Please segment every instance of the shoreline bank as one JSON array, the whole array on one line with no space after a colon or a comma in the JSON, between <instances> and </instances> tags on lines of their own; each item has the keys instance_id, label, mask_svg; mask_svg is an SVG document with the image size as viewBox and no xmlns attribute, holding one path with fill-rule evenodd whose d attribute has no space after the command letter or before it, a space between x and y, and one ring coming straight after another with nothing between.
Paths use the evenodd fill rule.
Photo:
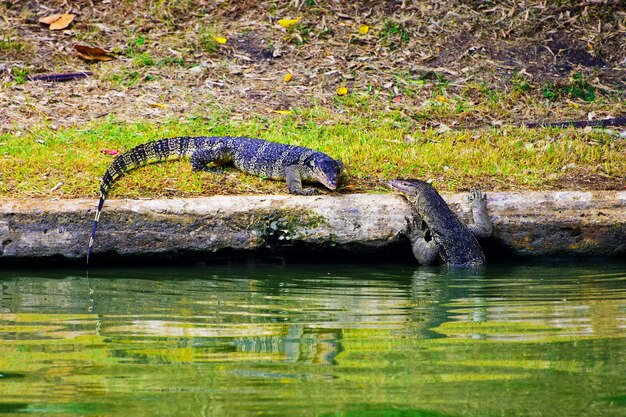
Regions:
<instances>
[{"instance_id":1,"label":"shoreline bank","mask_svg":"<svg viewBox=\"0 0 626 417\"><path fill-rule=\"evenodd\" d=\"M106 202L94 246L93 260L96 265L99 258L114 263L136 257L167 257L173 260L191 255L195 259L224 259L257 252L263 256L306 258L310 255L372 257L382 256L385 260L410 259L410 245L403 236L412 210L402 196L394 194L353 194L349 195L292 196L287 195L222 196L148 200L111 200ZM539 192L488 192L488 208L495 225L494 236L481 242L489 259L496 257L626 257L626 191L573 191ZM76 262L85 258L96 202L91 199L32 200L5 200L0 203L0 264L24 260L38 264ZM465 222L471 217L464 193L442 193L444 198Z\"/></svg>"}]
</instances>

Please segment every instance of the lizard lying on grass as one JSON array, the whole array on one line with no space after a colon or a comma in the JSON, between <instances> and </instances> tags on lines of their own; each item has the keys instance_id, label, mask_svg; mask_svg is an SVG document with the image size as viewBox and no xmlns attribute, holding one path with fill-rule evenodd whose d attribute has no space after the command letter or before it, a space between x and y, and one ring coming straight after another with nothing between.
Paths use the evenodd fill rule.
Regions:
<instances>
[{"instance_id":1,"label":"lizard lying on grass","mask_svg":"<svg viewBox=\"0 0 626 417\"><path fill-rule=\"evenodd\" d=\"M412 220L408 220L409 228L408 236L411 242L414 256L422 264L433 264L439 255L445 263L452 266L475 267L485 265L486 261L482 250L475 236L482 237L488 237L492 234L493 225L487 213L486 196L480 189L472 189L469 196L474 222L473 224L465 225L430 184L420 180L410 179L396 179L388 183L389 186L401 192L407 199L417 214Z\"/></svg>"},{"instance_id":2,"label":"lizard lying on grass","mask_svg":"<svg viewBox=\"0 0 626 417\"><path fill-rule=\"evenodd\" d=\"M316 193L315 188L302 188L302 182L318 182L332 190L336 189L342 169L342 163L323 153L308 148L277 143L259 139L240 137L178 137L164 139L139 145L117 157L108 168L101 181L100 196L87 253L87 263L91 253L97 227L107 193L116 179L132 169L154 162L189 157L193 171L202 171L221 172L220 166L231 163L238 169L244 172L277 180L286 180L290 194L309 195Z\"/></svg>"}]
</instances>

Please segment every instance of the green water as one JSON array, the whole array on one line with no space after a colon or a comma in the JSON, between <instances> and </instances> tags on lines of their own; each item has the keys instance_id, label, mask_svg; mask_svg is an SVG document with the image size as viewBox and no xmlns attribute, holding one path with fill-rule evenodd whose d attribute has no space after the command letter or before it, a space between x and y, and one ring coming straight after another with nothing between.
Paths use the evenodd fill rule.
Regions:
<instances>
[{"instance_id":1,"label":"green water","mask_svg":"<svg viewBox=\"0 0 626 417\"><path fill-rule=\"evenodd\" d=\"M92 271L88 280L83 271L0 271L0 414L4 415L107 416L387 416L626 416L626 264L597 262L503 267L491 266L480 272L451 271L444 268L422 269L409 266L375 266L341 265L319 266L261 265L167 269L105 269Z\"/></svg>"}]
</instances>

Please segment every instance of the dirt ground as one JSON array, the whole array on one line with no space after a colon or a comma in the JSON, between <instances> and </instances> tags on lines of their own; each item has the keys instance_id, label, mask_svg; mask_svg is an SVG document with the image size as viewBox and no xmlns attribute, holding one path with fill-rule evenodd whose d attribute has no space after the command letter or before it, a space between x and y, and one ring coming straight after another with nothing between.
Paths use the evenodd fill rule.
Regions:
<instances>
[{"instance_id":1,"label":"dirt ground","mask_svg":"<svg viewBox=\"0 0 626 417\"><path fill-rule=\"evenodd\" d=\"M540 121L616 117L626 113L623 103L626 96L626 2L613 0L561 1L483 1L479 0L407 1L287 0L250 2L245 0L77 1L60 0L44 1L0 1L0 133L16 133L42 124L54 129L109 117L122 121L183 119L217 110L229 111L234 119L260 115L280 117L275 111L322 106L339 115L363 111L363 106L349 106L336 100L339 87L367 96L367 111L397 111L416 120L418 128L436 127L440 122L455 128ZM504 100L501 106L478 112L438 115L427 113L422 105L444 85L448 93L466 97L497 92L514 96L516 89L527 89L524 101ZM589 102L564 95L546 103L546 89L570 84L577 75L595 89L599 97ZM111 51L115 60L86 62L75 54L74 45L87 45ZM28 76L89 70L93 76L66 82L28 81ZM52 30L38 19L57 13L73 13L73 22L66 29ZM622 184L589 176L590 188L624 188ZM280 19L298 19L296 25L285 28Z\"/></svg>"}]
</instances>

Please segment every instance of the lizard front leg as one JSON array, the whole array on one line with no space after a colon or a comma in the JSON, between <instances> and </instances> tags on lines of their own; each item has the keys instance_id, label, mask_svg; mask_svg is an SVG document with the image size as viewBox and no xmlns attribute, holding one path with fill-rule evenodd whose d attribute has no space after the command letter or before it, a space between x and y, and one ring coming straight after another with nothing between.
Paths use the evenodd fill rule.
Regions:
<instances>
[{"instance_id":1,"label":"lizard front leg","mask_svg":"<svg viewBox=\"0 0 626 417\"><path fill-rule=\"evenodd\" d=\"M467 224L468 229L477 237L484 238L491 236L493 229L493 223L489 216L487 209L487 196L480 188L476 187L471 189L468 198L472 212L474 224Z\"/></svg>"},{"instance_id":2,"label":"lizard front leg","mask_svg":"<svg viewBox=\"0 0 626 417\"><path fill-rule=\"evenodd\" d=\"M412 251L414 256L421 265L430 265L434 264L439 254L439 247L430 234L428 228L423 221L420 221L421 227L418 224L418 215L411 220L407 219L408 229L407 237L408 237L411 243ZM429 241L426 237L430 237Z\"/></svg>"},{"instance_id":3,"label":"lizard front leg","mask_svg":"<svg viewBox=\"0 0 626 417\"><path fill-rule=\"evenodd\" d=\"M318 193L317 189L311 188L302 188L302 175L300 169L303 169L297 165L290 165L285 168L285 177L290 194L303 195L313 195Z\"/></svg>"}]
</instances>

